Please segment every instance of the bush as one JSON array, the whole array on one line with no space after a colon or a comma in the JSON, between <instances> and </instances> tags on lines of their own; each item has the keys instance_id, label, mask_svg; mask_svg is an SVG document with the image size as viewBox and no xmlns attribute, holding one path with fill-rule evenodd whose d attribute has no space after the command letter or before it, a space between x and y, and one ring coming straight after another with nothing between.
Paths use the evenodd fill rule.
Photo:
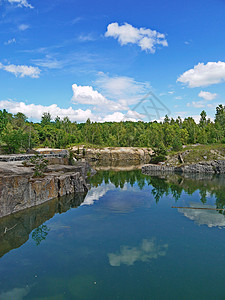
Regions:
<instances>
[{"instance_id":1,"label":"bush","mask_svg":"<svg viewBox=\"0 0 225 300\"><path fill-rule=\"evenodd\" d=\"M47 167L48 161L45 159L44 159L43 155L36 155L30 159L30 161L33 165L34 163L34 173L33 177L43 177L44 175L44 170L45 172Z\"/></svg>"},{"instance_id":2,"label":"bush","mask_svg":"<svg viewBox=\"0 0 225 300\"><path fill-rule=\"evenodd\" d=\"M182 144L181 140L177 135L173 141L172 146L172 150L175 151L181 151L182 149Z\"/></svg>"},{"instance_id":3,"label":"bush","mask_svg":"<svg viewBox=\"0 0 225 300\"><path fill-rule=\"evenodd\" d=\"M154 164L158 164L157 163L166 161L166 157L167 153L166 147L162 144L161 143L158 147L153 149L154 150L154 154L151 158L150 162Z\"/></svg>"}]
</instances>

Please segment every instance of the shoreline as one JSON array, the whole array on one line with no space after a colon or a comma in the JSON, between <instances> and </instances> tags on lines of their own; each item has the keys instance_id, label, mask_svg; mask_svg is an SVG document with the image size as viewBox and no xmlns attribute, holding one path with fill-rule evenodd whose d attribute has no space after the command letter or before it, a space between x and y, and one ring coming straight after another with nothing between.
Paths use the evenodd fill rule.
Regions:
<instances>
[{"instance_id":1,"label":"shoreline","mask_svg":"<svg viewBox=\"0 0 225 300\"><path fill-rule=\"evenodd\" d=\"M149 164L142 167L142 172L143 174L148 175L153 172L164 173L170 173L168 172L181 174L184 173L190 173L201 174L199 173L208 174L225 174L225 160L216 160L212 161L209 161L190 164L185 164L178 166L173 166L159 165Z\"/></svg>"}]
</instances>

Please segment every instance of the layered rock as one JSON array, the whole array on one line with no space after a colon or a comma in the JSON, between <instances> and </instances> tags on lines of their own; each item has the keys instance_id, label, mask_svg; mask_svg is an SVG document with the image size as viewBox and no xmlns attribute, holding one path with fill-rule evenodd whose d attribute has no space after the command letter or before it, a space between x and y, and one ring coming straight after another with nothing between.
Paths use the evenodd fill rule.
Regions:
<instances>
[{"instance_id":1,"label":"layered rock","mask_svg":"<svg viewBox=\"0 0 225 300\"><path fill-rule=\"evenodd\" d=\"M201 162L194 164L186 165L182 165L178 167L165 165L155 165L151 164L143 166L142 169L142 173L147 174L152 174L152 172L166 172L187 173L196 173L217 174L224 174L225 172L225 160L217 160L219 161Z\"/></svg>"},{"instance_id":2,"label":"layered rock","mask_svg":"<svg viewBox=\"0 0 225 300\"><path fill-rule=\"evenodd\" d=\"M83 157L89 161L93 160L100 161L122 161L129 162L136 161L141 163L147 163L150 161L150 157L153 153L152 149L148 148L126 147L117 147L95 148L86 148L80 147L79 150L79 156ZM77 154L78 150L78 147L74 147L72 150Z\"/></svg>"},{"instance_id":3,"label":"layered rock","mask_svg":"<svg viewBox=\"0 0 225 300\"><path fill-rule=\"evenodd\" d=\"M50 151L41 151L36 153L38 154L42 154L49 164L67 164L68 166L68 150L64 150L58 149L58 152ZM32 158L35 157L35 154L12 154L10 155L0 155L0 162L11 162L24 161L28 161Z\"/></svg>"},{"instance_id":4,"label":"layered rock","mask_svg":"<svg viewBox=\"0 0 225 300\"><path fill-rule=\"evenodd\" d=\"M80 163L75 166L52 165L48 167L47 173L45 173L43 178L32 178L33 172L31 167L24 168L21 164L11 163L0 163L0 168L1 172L0 179L0 217L8 215L27 208L41 204L51 199L78 192L87 192L88 186L85 180L88 172L91 174L91 167L86 163Z\"/></svg>"}]
</instances>

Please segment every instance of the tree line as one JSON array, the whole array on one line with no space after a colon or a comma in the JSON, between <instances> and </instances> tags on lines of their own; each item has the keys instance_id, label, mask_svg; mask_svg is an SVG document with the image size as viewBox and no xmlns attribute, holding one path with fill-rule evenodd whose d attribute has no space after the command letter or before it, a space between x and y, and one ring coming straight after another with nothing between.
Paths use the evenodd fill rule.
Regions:
<instances>
[{"instance_id":1,"label":"tree line","mask_svg":"<svg viewBox=\"0 0 225 300\"><path fill-rule=\"evenodd\" d=\"M0 113L0 147L7 153L13 153L22 152L35 147L42 147L63 148L78 144L101 146L122 147L149 147L161 149L166 149L171 148L175 151L179 151L183 145L200 143L201 144L206 144L225 143L225 106L217 105L214 120L210 120L204 110L200 113L200 120L197 124L192 117L188 117L183 120L179 117L175 119L166 116L162 122L145 122L141 121L135 122L130 121L120 122L106 122L102 123L92 122L89 119L84 123L71 122L68 117L63 118L57 117L52 121L51 115L47 112L43 114L40 122L30 122L26 116L22 113L12 114L3 109Z\"/></svg>"}]
</instances>

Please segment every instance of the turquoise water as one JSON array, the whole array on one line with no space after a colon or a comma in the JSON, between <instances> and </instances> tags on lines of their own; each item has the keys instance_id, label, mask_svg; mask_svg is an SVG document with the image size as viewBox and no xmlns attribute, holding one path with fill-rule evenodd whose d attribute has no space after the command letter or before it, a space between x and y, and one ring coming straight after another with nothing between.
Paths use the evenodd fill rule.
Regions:
<instances>
[{"instance_id":1,"label":"turquoise water","mask_svg":"<svg viewBox=\"0 0 225 300\"><path fill-rule=\"evenodd\" d=\"M179 207L220 208L225 207L225 189L223 177L199 177L187 178L174 175L159 177L142 175L140 171L120 172L98 172L91 180L91 189L87 195L78 195L56 199L45 204L0 220L0 299L103 299L225 299L225 218L222 211L198 209L171 208L173 206Z\"/></svg>"}]
</instances>

